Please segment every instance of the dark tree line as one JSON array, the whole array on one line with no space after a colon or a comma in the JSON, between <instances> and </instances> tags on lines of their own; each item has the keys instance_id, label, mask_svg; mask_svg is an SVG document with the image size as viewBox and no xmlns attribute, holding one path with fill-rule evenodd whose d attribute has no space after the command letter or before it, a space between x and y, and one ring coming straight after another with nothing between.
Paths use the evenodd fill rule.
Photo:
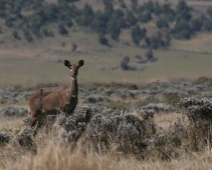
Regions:
<instances>
[{"instance_id":1,"label":"dark tree line","mask_svg":"<svg viewBox=\"0 0 212 170\"><path fill-rule=\"evenodd\" d=\"M26 40L32 42L34 37L40 38L54 36L54 34L50 27L47 26L53 23L58 23L58 32L64 36L69 34L69 29L76 23L80 26L90 28L99 34L99 42L104 45L108 45L108 39L105 37L110 37L114 40L118 41L121 33L123 29L131 29L131 37L135 45L139 46L140 42L143 41L147 47L150 47L156 49L160 47L168 47L172 38L185 39L189 39L196 35L194 33L201 31L212 31L212 8L210 7L206 10L205 14L200 17L193 18L191 14L193 9L187 5L185 0L179 0L176 6L172 7L168 1L163 4L149 0L141 5L139 5L137 0L131 0L131 4L128 8L123 0L119 0L120 8L114 8L114 0L103 0L104 9L102 10L94 11L89 4L85 4L83 8L80 8L74 5L75 0L58 0L56 4L48 3L44 0L0 0L0 18L4 20L7 27L14 28L13 35L14 39L21 39L20 34L22 32ZM157 33L148 36L146 28L142 27L142 24L152 21L152 18L157 18L155 23L158 29ZM169 26L174 23L174 28Z\"/></svg>"}]
</instances>

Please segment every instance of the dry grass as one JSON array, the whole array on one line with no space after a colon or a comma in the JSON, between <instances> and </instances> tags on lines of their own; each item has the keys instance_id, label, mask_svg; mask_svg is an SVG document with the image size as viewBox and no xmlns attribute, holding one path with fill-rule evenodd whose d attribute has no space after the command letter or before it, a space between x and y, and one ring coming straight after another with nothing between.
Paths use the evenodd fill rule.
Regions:
<instances>
[{"instance_id":1,"label":"dry grass","mask_svg":"<svg viewBox=\"0 0 212 170\"><path fill-rule=\"evenodd\" d=\"M8 117L0 116L0 129L9 129L7 130L11 129L9 130L19 129L21 128L23 120L23 118L17 117L16 118L12 117Z\"/></svg>"},{"instance_id":2,"label":"dry grass","mask_svg":"<svg viewBox=\"0 0 212 170\"><path fill-rule=\"evenodd\" d=\"M135 156L131 155L124 155L120 152L116 152L116 148L112 149L109 153L98 153L91 148L84 145L79 144L74 150L69 146L67 144L50 142L52 138L56 135L56 131L46 128L42 128L34 139L34 140L38 148L38 153L35 155L30 154L30 153L20 149L15 148L11 143L4 147L0 147L0 169L6 169L8 170L12 168L17 170L21 169L26 170L55 170L64 169L87 170L114 170L119 169L126 170L130 169L134 170L143 169L143 170L154 169L162 170L166 169L173 170L177 169L181 170L196 169L211 169L212 163L211 164L212 156L212 151L209 146L204 152L198 153L191 152L185 155L184 152L178 159L174 159L169 161L164 161L160 159L156 160L138 160ZM13 136L18 132L14 130L22 127L22 119L20 118L6 119L8 118L0 117L0 127L7 131ZM159 113L154 116L154 120L157 124L165 129L167 129L172 122L176 120L176 118L180 116L176 113Z\"/></svg>"},{"instance_id":3,"label":"dry grass","mask_svg":"<svg viewBox=\"0 0 212 170\"><path fill-rule=\"evenodd\" d=\"M156 114L154 116L154 122L157 122L158 125L164 129L167 129L170 125L171 124L175 121L176 121L176 118L180 118L181 116L181 115L175 112L169 113L162 113L164 112Z\"/></svg>"},{"instance_id":4,"label":"dry grass","mask_svg":"<svg viewBox=\"0 0 212 170\"><path fill-rule=\"evenodd\" d=\"M181 170L194 169L200 169L205 170L211 169L211 164L212 154L211 150L207 150L203 153L199 154L193 153L188 157L183 157L183 154L181 159L168 161L164 161L160 160L156 161L147 160L140 161L132 156L124 156L120 154L119 155L111 153L103 154L95 152L91 150L83 151L83 146L79 147L74 151L69 151L71 150L68 146L56 145L50 145L44 151L40 150L37 155L34 156L29 154L25 154L25 156L20 157L18 161L12 162L7 162L4 169L11 169L11 167L19 169L30 170L58 170L63 169L86 170L115 170L119 169L126 170L133 169L131 170L145 169L143 170L154 169L162 170L166 169L173 170L177 169Z\"/></svg>"}]
</instances>

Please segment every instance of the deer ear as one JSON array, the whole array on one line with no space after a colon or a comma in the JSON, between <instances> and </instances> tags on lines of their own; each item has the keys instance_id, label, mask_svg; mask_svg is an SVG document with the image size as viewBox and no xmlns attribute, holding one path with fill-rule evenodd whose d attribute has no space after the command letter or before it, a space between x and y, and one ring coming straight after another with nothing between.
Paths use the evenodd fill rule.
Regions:
<instances>
[{"instance_id":1,"label":"deer ear","mask_svg":"<svg viewBox=\"0 0 212 170\"><path fill-rule=\"evenodd\" d=\"M84 60L80 60L78 63L79 68L80 67L84 65Z\"/></svg>"},{"instance_id":2,"label":"deer ear","mask_svg":"<svg viewBox=\"0 0 212 170\"><path fill-rule=\"evenodd\" d=\"M64 60L64 65L68 67L69 69L71 65L70 61L66 60Z\"/></svg>"}]
</instances>

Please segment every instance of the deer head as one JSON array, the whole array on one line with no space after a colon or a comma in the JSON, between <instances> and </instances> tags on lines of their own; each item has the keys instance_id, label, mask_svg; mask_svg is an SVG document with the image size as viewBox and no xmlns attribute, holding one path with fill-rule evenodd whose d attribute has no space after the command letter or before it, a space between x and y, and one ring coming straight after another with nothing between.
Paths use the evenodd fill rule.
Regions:
<instances>
[{"instance_id":1,"label":"deer head","mask_svg":"<svg viewBox=\"0 0 212 170\"><path fill-rule=\"evenodd\" d=\"M77 65L75 64L71 64L70 61L66 60L64 60L64 65L70 69L71 76L74 78L76 78L78 74L78 69L82 66L84 65L84 60L80 60Z\"/></svg>"}]
</instances>

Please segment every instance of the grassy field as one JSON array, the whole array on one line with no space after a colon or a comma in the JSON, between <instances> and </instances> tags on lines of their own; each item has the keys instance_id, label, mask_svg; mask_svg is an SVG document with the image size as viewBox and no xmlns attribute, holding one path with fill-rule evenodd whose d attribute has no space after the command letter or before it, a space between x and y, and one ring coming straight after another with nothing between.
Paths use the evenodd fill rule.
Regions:
<instances>
[{"instance_id":1,"label":"grassy field","mask_svg":"<svg viewBox=\"0 0 212 170\"><path fill-rule=\"evenodd\" d=\"M79 73L79 83L98 82L133 82L138 83L159 80L166 80L179 77L194 78L201 76L211 76L212 68L210 65L212 58L211 42L212 34L208 33L200 33L190 40L171 40L171 46L167 49L154 50L154 55L159 61L142 65L134 62L134 56L139 55L145 58L146 49L140 47L136 47L133 43L128 29L122 31L118 42L112 40L108 37L110 46L103 46L98 43L98 35L88 28L86 29L75 26L69 29L69 36L62 36L57 33L57 25L53 24L49 26L54 31L55 37L40 39L36 39L30 43L23 39L17 40L11 37L13 29L2 27L4 34L0 34L0 86L19 84L27 86L33 86L39 83L69 83L69 72L63 65L62 60L67 59L74 63L81 59L85 59L85 64L81 69ZM133 71L123 71L119 68L115 70L111 69L119 67L122 57L129 56L131 60L130 65L135 67L139 70ZM195 10L204 12L205 7L211 5L211 2L205 1L187 1L189 5L195 7ZM96 9L101 9L101 2L97 0L87 1L76 2L76 5L81 6L86 2L90 4ZM146 27L149 35L157 31L154 21L149 23L141 25L141 27ZM77 50L72 52L72 47L73 43L77 44ZM130 5L130 0L127 0L125 4ZM177 2L172 0L168 2L175 4ZM164 0L160 0L159 3L164 3ZM138 3L143 3L144 1L139 0ZM54 3L54 0L47 1Z\"/></svg>"},{"instance_id":2,"label":"grassy field","mask_svg":"<svg viewBox=\"0 0 212 170\"><path fill-rule=\"evenodd\" d=\"M34 57L29 54L30 50L25 53L29 56L29 60L27 57L21 59L9 53L10 54L1 55L0 60L0 85L10 85L19 84L27 86L32 86L39 83L52 83L56 82L61 83L69 83L69 72L62 62L58 62L59 59L67 59L76 64L81 59L85 59L85 64L79 71L79 83L98 82L131 82L140 83L148 81L163 80L167 80L171 78L180 78L178 77L195 78L201 76L211 76L212 68L210 64L212 61L212 54L193 53L169 50L160 50L154 51L154 55L158 60L157 62L149 63L144 65L138 64L133 61L135 55L140 54L143 58L147 49L138 48L124 45L118 45L115 47L101 47L103 51L94 53L92 48L90 53L78 52L73 52L66 48L61 50L61 55L56 54L54 53L55 49L50 49L49 52L45 52L38 57ZM130 65L139 68L143 68L142 70L130 71L123 71L119 69L112 71L112 67L119 66L121 61L124 56L130 56L131 60ZM18 54L20 49L14 49L9 52L14 54ZM6 53L5 51L1 51L0 53ZM36 51L36 49L32 49L32 51ZM37 50L38 54L41 50Z\"/></svg>"}]
</instances>

